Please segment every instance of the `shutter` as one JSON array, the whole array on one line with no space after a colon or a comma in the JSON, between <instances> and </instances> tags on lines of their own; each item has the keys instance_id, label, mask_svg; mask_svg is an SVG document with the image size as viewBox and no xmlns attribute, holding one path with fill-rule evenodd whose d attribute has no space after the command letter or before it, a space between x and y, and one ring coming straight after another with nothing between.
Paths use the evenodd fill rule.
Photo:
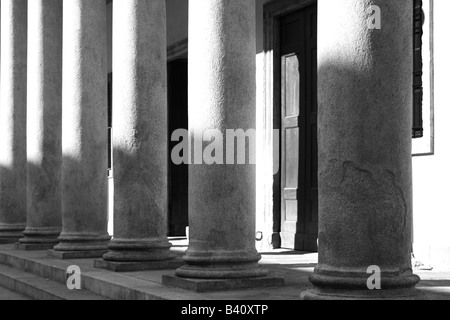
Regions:
<instances>
[{"instance_id":1,"label":"shutter","mask_svg":"<svg viewBox=\"0 0 450 320\"><path fill-rule=\"evenodd\" d=\"M423 126L423 118L422 114L423 106L423 83L422 79L423 73L422 48L423 25L424 21L423 4L422 0L414 0L414 28L413 32L414 44L414 50L413 81L413 104L414 102L413 111L413 139L422 138L424 133Z\"/></svg>"}]
</instances>

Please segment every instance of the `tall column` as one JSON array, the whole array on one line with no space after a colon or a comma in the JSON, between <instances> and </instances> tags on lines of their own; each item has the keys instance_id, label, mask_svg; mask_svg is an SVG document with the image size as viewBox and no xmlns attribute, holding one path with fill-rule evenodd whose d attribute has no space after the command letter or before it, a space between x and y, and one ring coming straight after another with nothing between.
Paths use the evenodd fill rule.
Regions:
<instances>
[{"instance_id":1,"label":"tall column","mask_svg":"<svg viewBox=\"0 0 450 320\"><path fill-rule=\"evenodd\" d=\"M189 5L190 18L189 35L189 126L191 135L198 141L202 141L204 132L211 129L218 130L225 135L226 129L255 129L256 89L255 2L251 0L190 0ZM191 164L189 171L189 196L190 244L184 259L187 265L176 271L177 278L165 278L163 283L177 285L173 280L181 286L184 278L207 279L240 279L230 286L241 286L248 279L261 278L263 283L268 272L259 266L260 256L255 248L255 165ZM197 162L202 152L195 149Z\"/></svg>"},{"instance_id":2,"label":"tall column","mask_svg":"<svg viewBox=\"0 0 450 320\"><path fill-rule=\"evenodd\" d=\"M54 249L54 254L61 258L101 257L107 250L107 244L110 238L107 232L107 196L107 161L108 157L107 114L107 73L106 32L106 2L102 0L64 0L63 11L63 82L62 140L63 158L62 180L63 190L62 202L63 229L59 238L60 242Z\"/></svg>"},{"instance_id":3,"label":"tall column","mask_svg":"<svg viewBox=\"0 0 450 320\"><path fill-rule=\"evenodd\" d=\"M28 138L27 142L28 162L27 227L24 233L26 237L20 240L21 247L25 249L49 249L57 244L57 238L61 232L61 183L62 149L61 145L62 131L61 121L62 105L62 0L33 0L28 2L28 11L29 15L28 26L28 97L27 128Z\"/></svg>"},{"instance_id":4,"label":"tall column","mask_svg":"<svg viewBox=\"0 0 450 320\"><path fill-rule=\"evenodd\" d=\"M319 5L318 83L319 119L319 206L320 214L319 237L319 264L310 279L317 288L302 295L306 299L342 299L413 298L417 292L413 289L420 279L412 273L411 260L412 175L411 140L412 116L412 1L375 0L371 1L351 0L340 1L330 0L320 0ZM368 284L376 283L371 266L379 267L381 271L381 290L369 290ZM381 29L370 27L377 16L371 4L381 8Z\"/></svg>"},{"instance_id":5,"label":"tall column","mask_svg":"<svg viewBox=\"0 0 450 320\"><path fill-rule=\"evenodd\" d=\"M15 242L21 238L26 225L26 187L27 179L26 138L26 107L27 85L27 0L1 0L1 75L0 134L0 242Z\"/></svg>"},{"instance_id":6,"label":"tall column","mask_svg":"<svg viewBox=\"0 0 450 320\"><path fill-rule=\"evenodd\" d=\"M166 0L115 0L113 18L113 67L114 71L113 110L114 194L114 238L109 245L110 251L104 255L104 261L96 261L96 265L119 271L121 267L127 270L166 267L167 261L173 258L170 252L171 245L167 237L168 191L168 120L167 97Z\"/></svg>"}]
</instances>

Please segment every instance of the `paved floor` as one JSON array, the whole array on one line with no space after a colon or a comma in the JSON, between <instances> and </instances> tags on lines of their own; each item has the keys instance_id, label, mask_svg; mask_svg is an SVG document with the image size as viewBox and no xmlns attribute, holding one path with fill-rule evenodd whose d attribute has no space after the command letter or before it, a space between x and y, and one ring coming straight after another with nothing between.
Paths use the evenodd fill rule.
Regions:
<instances>
[{"instance_id":1,"label":"paved floor","mask_svg":"<svg viewBox=\"0 0 450 320\"><path fill-rule=\"evenodd\" d=\"M162 275L173 273L173 271L150 271L119 274L104 272L100 273L101 277L115 281L127 279L132 283L138 283L149 288L156 287L158 291L173 299L192 300L210 299L215 300L299 300L300 293L312 287L308 279L318 261L318 254L295 252L287 250L276 250L262 254L261 264L269 268L272 276L285 278L285 286L274 288L263 288L202 294L162 286L161 281ZM450 267L447 269L415 272L423 279L418 288L426 292L428 299L445 300L450 300ZM0 300L12 300L25 298L0 288ZM187 241L173 241L173 249L178 255L182 255L187 247ZM83 270L92 271L93 260L77 260L76 262ZM67 263L75 263L74 261L63 262L54 260L50 262L56 265ZM41 253L27 253L31 256L45 255ZM94 274L99 274L97 268Z\"/></svg>"}]
</instances>

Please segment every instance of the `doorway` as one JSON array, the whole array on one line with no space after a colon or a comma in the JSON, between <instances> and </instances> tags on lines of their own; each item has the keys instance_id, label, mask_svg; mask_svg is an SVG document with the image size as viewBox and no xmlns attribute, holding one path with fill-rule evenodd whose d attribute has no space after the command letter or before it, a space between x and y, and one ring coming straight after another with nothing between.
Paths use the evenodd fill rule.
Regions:
<instances>
[{"instance_id":1,"label":"doorway","mask_svg":"<svg viewBox=\"0 0 450 320\"><path fill-rule=\"evenodd\" d=\"M281 95L281 210L280 238L282 248L306 251L317 251L318 225L318 180L317 175L318 167L317 128L317 5L316 3L281 18L280 23L280 45L281 81L280 85Z\"/></svg>"},{"instance_id":2,"label":"doorway","mask_svg":"<svg viewBox=\"0 0 450 320\"><path fill-rule=\"evenodd\" d=\"M189 224L188 219L188 164L175 165L171 159L171 153L173 149L179 142L171 142L171 136L174 131L180 129L188 130L188 59L182 58L168 62L168 107L169 129L169 202L168 227L169 236L173 237L186 236L186 228Z\"/></svg>"}]
</instances>

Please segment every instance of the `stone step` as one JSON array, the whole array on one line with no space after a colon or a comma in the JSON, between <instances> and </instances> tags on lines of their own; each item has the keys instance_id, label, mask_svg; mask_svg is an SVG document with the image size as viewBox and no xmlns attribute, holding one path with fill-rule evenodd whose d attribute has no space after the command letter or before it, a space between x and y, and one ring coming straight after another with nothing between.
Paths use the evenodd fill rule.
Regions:
<instances>
[{"instance_id":1,"label":"stone step","mask_svg":"<svg viewBox=\"0 0 450 320\"><path fill-rule=\"evenodd\" d=\"M171 270L160 271L155 273L155 278L150 279L131 276L123 273L117 273L101 269L95 269L93 266L94 259L84 260L62 260L56 259L48 255L47 251L34 251L28 252L15 249L13 245L0 245L0 265L6 266L14 270L47 279L62 286L67 290L66 283L68 267L75 265L81 268L81 287L85 290L106 298L116 300L202 300L206 297L193 293L178 289L165 287L161 283L162 275L172 272Z\"/></svg>"},{"instance_id":2,"label":"stone step","mask_svg":"<svg viewBox=\"0 0 450 320\"><path fill-rule=\"evenodd\" d=\"M4 265L0 265L0 286L1 286L14 292L36 300L108 300L105 298L85 290L70 290L63 284L29 273L10 267Z\"/></svg>"}]
</instances>

